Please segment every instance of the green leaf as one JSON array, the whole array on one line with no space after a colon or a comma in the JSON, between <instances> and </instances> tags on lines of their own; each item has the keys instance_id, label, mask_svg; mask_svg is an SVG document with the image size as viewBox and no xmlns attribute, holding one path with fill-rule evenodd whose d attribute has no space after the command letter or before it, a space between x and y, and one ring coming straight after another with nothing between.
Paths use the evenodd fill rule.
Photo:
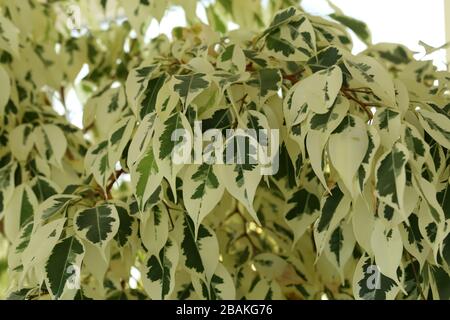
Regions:
<instances>
[{"instance_id":1,"label":"green leaf","mask_svg":"<svg viewBox=\"0 0 450 320\"><path fill-rule=\"evenodd\" d=\"M330 14L330 17L339 22L353 31L365 44L370 45L371 43L371 35L369 30L366 24L363 22L354 18L344 15L340 13L332 13L334 14Z\"/></svg>"},{"instance_id":2,"label":"green leaf","mask_svg":"<svg viewBox=\"0 0 450 320\"><path fill-rule=\"evenodd\" d=\"M397 269L400 265L403 251L403 245L398 227L386 228L384 224L381 220L376 220L374 228L371 238L371 243L375 257L376 263L381 272L398 283Z\"/></svg>"},{"instance_id":3,"label":"green leaf","mask_svg":"<svg viewBox=\"0 0 450 320\"><path fill-rule=\"evenodd\" d=\"M156 256L164 246L168 239L169 235L169 213L165 206L161 204L158 204L143 212L140 224L140 234L143 245L147 248L148 252Z\"/></svg>"},{"instance_id":4,"label":"green leaf","mask_svg":"<svg viewBox=\"0 0 450 320\"><path fill-rule=\"evenodd\" d=\"M200 165L189 165L184 174L183 193L184 204L194 224L196 233L202 221L216 206L223 196L224 186L220 185L213 165L211 164L204 163Z\"/></svg>"},{"instance_id":5,"label":"green leaf","mask_svg":"<svg viewBox=\"0 0 450 320\"><path fill-rule=\"evenodd\" d=\"M284 24L290 21L296 16L300 13L297 9L293 7L289 7L289 8L282 10L281 10L275 14L269 26L269 28L264 31L263 35L264 35L270 32Z\"/></svg>"},{"instance_id":6,"label":"green leaf","mask_svg":"<svg viewBox=\"0 0 450 320\"><path fill-rule=\"evenodd\" d=\"M332 67L332 68L319 71L295 84L290 90L287 95L288 98L292 93L291 102L284 105L284 112L288 126L293 126L299 123L302 119L299 115L304 106L318 114L326 114L335 102L342 84L342 73L339 67Z\"/></svg>"},{"instance_id":7,"label":"green leaf","mask_svg":"<svg viewBox=\"0 0 450 320\"><path fill-rule=\"evenodd\" d=\"M298 242L297 241L318 217L320 212L320 203L319 199L315 194L311 193L305 189L301 188L301 189L293 193L291 197L287 201L287 206L285 216L286 222L291 229L294 233L294 243Z\"/></svg>"},{"instance_id":8,"label":"green leaf","mask_svg":"<svg viewBox=\"0 0 450 320\"><path fill-rule=\"evenodd\" d=\"M109 241L116 235L119 227L119 218L116 207L110 204L102 204L92 208L78 210L76 214L75 213L74 220L75 230L80 237L101 248L104 248Z\"/></svg>"},{"instance_id":9,"label":"green leaf","mask_svg":"<svg viewBox=\"0 0 450 320\"><path fill-rule=\"evenodd\" d=\"M224 264L219 264L211 280L210 287L210 295L211 299L216 300L232 300L236 298L236 294L233 280L231 276L227 270L223 265Z\"/></svg>"},{"instance_id":10,"label":"green leaf","mask_svg":"<svg viewBox=\"0 0 450 320\"><path fill-rule=\"evenodd\" d=\"M33 229L34 229L29 238L29 242L26 244L27 231L20 235L22 239L19 246L17 247L17 251L12 254L12 261L14 265L20 265L14 260L16 253L20 257L21 265L24 275L34 273L38 282L44 280L43 269L44 265L52 250L58 241L62 232L63 227L66 222L65 217L60 219L56 219L44 225L37 223L33 225Z\"/></svg>"},{"instance_id":11,"label":"green leaf","mask_svg":"<svg viewBox=\"0 0 450 320\"><path fill-rule=\"evenodd\" d=\"M347 263L352 255L354 249L355 243L355 239L351 224L345 223L345 222L340 225L336 227L334 231L331 234L327 244L324 251L327 258L339 272L341 279L344 279L344 269Z\"/></svg>"},{"instance_id":12,"label":"green leaf","mask_svg":"<svg viewBox=\"0 0 450 320\"><path fill-rule=\"evenodd\" d=\"M35 145L38 151L44 159L57 166L61 166L61 161L66 151L67 147L67 141L62 130L58 126L51 124L46 124L34 129L34 137Z\"/></svg>"},{"instance_id":13,"label":"green leaf","mask_svg":"<svg viewBox=\"0 0 450 320\"><path fill-rule=\"evenodd\" d=\"M350 198L342 193L342 192L337 185L331 190L331 194L325 197L321 201L320 218L314 223L314 238L317 248L317 253L319 256L327 244L332 233L344 218L346 217L350 210Z\"/></svg>"},{"instance_id":14,"label":"green leaf","mask_svg":"<svg viewBox=\"0 0 450 320\"><path fill-rule=\"evenodd\" d=\"M115 238L119 246L123 247L129 242L131 237L133 233L133 227L135 220L135 218L129 214L128 210L125 205L115 205L118 214L119 220L119 227Z\"/></svg>"},{"instance_id":15,"label":"green leaf","mask_svg":"<svg viewBox=\"0 0 450 320\"><path fill-rule=\"evenodd\" d=\"M338 173L345 186L351 193L355 199L357 192L354 188L354 180L359 177L357 176L358 170L366 155L369 143L366 126L363 120L358 117L347 115L339 126L330 137L328 143L328 153L332 164ZM348 161L350 153L352 156L352 161Z\"/></svg>"},{"instance_id":16,"label":"green leaf","mask_svg":"<svg viewBox=\"0 0 450 320\"><path fill-rule=\"evenodd\" d=\"M371 57L362 55L355 56L351 56L346 55L344 62L347 69L350 73L356 87L367 87L371 89L374 94L386 104L390 106L395 106L396 104L394 84L392 76L388 72L378 61Z\"/></svg>"},{"instance_id":17,"label":"green leaf","mask_svg":"<svg viewBox=\"0 0 450 320\"><path fill-rule=\"evenodd\" d=\"M258 92L259 104L261 105L272 95L276 94L281 86L282 79L280 71L278 69L274 69L264 68L265 69L260 69L255 73L254 78L248 81L247 83L252 86L258 88Z\"/></svg>"},{"instance_id":18,"label":"green leaf","mask_svg":"<svg viewBox=\"0 0 450 320\"><path fill-rule=\"evenodd\" d=\"M171 139L173 134L176 130L184 129L183 122L186 118L180 113L174 113L163 123L164 128L159 140L161 147L159 150L159 159L164 159L172 155L174 149L178 142L178 140Z\"/></svg>"},{"instance_id":19,"label":"green leaf","mask_svg":"<svg viewBox=\"0 0 450 320\"><path fill-rule=\"evenodd\" d=\"M181 262L189 272L204 280L209 283L216 269L219 259L219 250L216 236L212 230L200 224L196 239L195 234L195 227L193 222L189 216L185 214L177 221L176 232L181 250Z\"/></svg>"},{"instance_id":20,"label":"green leaf","mask_svg":"<svg viewBox=\"0 0 450 320\"><path fill-rule=\"evenodd\" d=\"M137 199L140 210L144 209L147 202L150 197L160 184L162 179L162 174L159 170L154 153L153 147L149 145L146 152L137 160L136 165L132 167L130 171L131 175L131 180L133 191Z\"/></svg>"},{"instance_id":21,"label":"green leaf","mask_svg":"<svg viewBox=\"0 0 450 320\"><path fill-rule=\"evenodd\" d=\"M36 179L35 177L34 183L32 187L32 189L36 196L39 202L43 202L44 201L50 197L58 193L59 188L56 184L49 180L45 178L41 177L37 177Z\"/></svg>"},{"instance_id":22,"label":"green leaf","mask_svg":"<svg viewBox=\"0 0 450 320\"><path fill-rule=\"evenodd\" d=\"M297 51L295 47L288 41L284 39L281 38L279 32L278 33L270 34L266 37L266 45L269 52L273 53L276 57L281 59L283 58L287 60L290 59L294 59L290 57L294 55L295 55Z\"/></svg>"},{"instance_id":23,"label":"green leaf","mask_svg":"<svg viewBox=\"0 0 450 320\"><path fill-rule=\"evenodd\" d=\"M419 223L419 218L415 213L411 213L408 219L408 223L404 222L399 227L405 249L414 257L416 258L422 268L426 260L426 259L430 252L430 247L426 243L422 234L420 230Z\"/></svg>"},{"instance_id":24,"label":"green leaf","mask_svg":"<svg viewBox=\"0 0 450 320\"><path fill-rule=\"evenodd\" d=\"M4 210L4 228L5 234L10 241L13 241L18 235L20 230L31 221L33 221L38 205L37 199L29 185L23 184L17 187L16 187Z\"/></svg>"},{"instance_id":25,"label":"green leaf","mask_svg":"<svg viewBox=\"0 0 450 320\"><path fill-rule=\"evenodd\" d=\"M32 132L33 130L30 124L23 124L16 127L10 132L9 139L9 145L12 154L17 160L21 161L25 161L33 148L34 142L32 138Z\"/></svg>"},{"instance_id":26,"label":"green leaf","mask_svg":"<svg viewBox=\"0 0 450 320\"><path fill-rule=\"evenodd\" d=\"M365 255L359 260L353 279L353 292L355 297L360 300L391 300L395 298L398 292L398 288L393 280L381 273L370 257Z\"/></svg>"},{"instance_id":27,"label":"green leaf","mask_svg":"<svg viewBox=\"0 0 450 320\"><path fill-rule=\"evenodd\" d=\"M52 196L45 201L39 205L38 211L42 220L50 219L50 218L64 210L73 202L81 198L76 195L57 194Z\"/></svg>"},{"instance_id":28,"label":"green leaf","mask_svg":"<svg viewBox=\"0 0 450 320\"><path fill-rule=\"evenodd\" d=\"M175 76L175 79L179 81L175 83L173 87L174 91L178 93L182 101L183 105L183 109L186 110L187 107L196 96L201 93L202 90L207 88L210 84L210 82L207 78L205 73L195 73L188 75L183 75Z\"/></svg>"},{"instance_id":29,"label":"green leaf","mask_svg":"<svg viewBox=\"0 0 450 320\"><path fill-rule=\"evenodd\" d=\"M155 111L156 109L155 104L156 106L157 96L167 77L165 74L164 74L156 78L149 80L146 90L143 93L143 98L141 102L141 108L139 114L142 120L146 115Z\"/></svg>"},{"instance_id":30,"label":"green leaf","mask_svg":"<svg viewBox=\"0 0 450 320\"><path fill-rule=\"evenodd\" d=\"M203 280L201 278L195 277L192 278L192 283L195 290L199 297L210 300L226 300L235 299L236 295L236 292L233 279L223 264L219 263L215 272L211 279L209 285Z\"/></svg>"},{"instance_id":31,"label":"green leaf","mask_svg":"<svg viewBox=\"0 0 450 320\"><path fill-rule=\"evenodd\" d=\"M398 141L402 134L401 119L400 113L391 109L387 108L379 108L375 114L373 124L377 130L379 134L380 140L381 145L388 149L392 148L393 144Z\"/></svg>"},{"instance_id":32,"label":"green leaf","mask_svg":"<svg viewBox=\"0 0 450 320\"><path fill-rule=\"evenodd\" d=\"M108 139L102 141L96 145L93 145L88 151L85 157L85 166L88 173L92 173L97 183L105 190L107 186L110 178L115 171L115 167L117 163L121 159L122 155L130 140L135 124L135 118L132 116L127 116L117 122L112 126L108 135Z\"/></svg>"},{"instance_id":33,"label":"green leaf","mask_svg":"<svg viewBox=\"0 0 450 320\"><path fill-rule=\"evenodd\" d=\"M378 134L377 130L372 127L369 127L367 132L368 134L368 145L366 153L357 173L358 177L358 187L361 192L364 188L364 184L368 181L372 171L373 163L375 156L380 144L380 138Z\"/></svg>"},{"instance_id":34,"label":"green leaf","mask_svg":"<svg viewBox=\"0 0 450 320\"><path fill-rule=\"evenodd\" d=\"M131 70L128 75L126 83L126 93L127 97L136 116L141 114L140 103L143 100L142 97L145 91L153 93L154 86L149 86L148 84L151 78L158 79L161 77L153 77L159 69L158 64L146 65L145 62L137 68Z\"/></svg>"},{"instance_id":35,"label":"green leaf","mask_svg":"<svg viewBox=\"0 0 450 320\"><path fill-rule=\"evenodd\" d=\"M244 53L241 47L237 45L233 44L226 47L222 53L217 61L217 67L224 70L231 72L233 74L237 73L242 74L246 71L246 58Z\"/></svg>"},{"instance_id":36,"label":"green leaf","mask_svg":"<svg viewBox=\"0 0 450 320\"><path fill-rule=\"evenodd\" d=\"M202 131L206 131L210 129L225 129L230 128L233 120L233 117L231 112L228 108L226 109L219 109L214 112L211 117L204 120L202 120Z\"/></svg>"},{"instance_id":37,"label":"green leaf","mask_svg":"<svg viewBox=\"0 0 450 320\"><path fill-rule=\"evenodd\" d=\"M307 61L315 51L315 33L313 28L307 17L296 12L295 9L291 8L284 12L287 14L280 13L279 18L273 21L274 24L264 31L260 38L264 37L265 43L265 48L268 55L270 55L279 60L286 61Z\"/></svg>"},{"instance_id":38,"label":"green leaf","mask_svg":"<svg viewBox=\"0 0 450 320\"><path fill-rule=\"evenodd\" d=\"M409 153L405 147L400 143L396 143L391 150L382 155L378 161L376 167L376 173L375 180L377 197L386 203L400 211L402 211L404 206L403 200L406 179L405 170L405 166L409 157Z\"/></svg>"},{"instance_id":39,"label":"green leaf","mask_svg":"<svg viewBox=\"0 0 450 320\"><path fill-rule=\"evenodd\" d=\"M66 298L73 298L80 285L80 270L85 251L82 242L78 240L74 235L61 241L54 247L45 267L47 288L49 289L53 299Z\"/></svg>"},{"instance_id":40,"label":"green leaf","mask_svg":"<svg viewBox=\"0 0 450 320\"><path fill-rule=\"evenodd\" d=\"M191 159L192 141L193 136L191 127L185 115L180 112L176 112L163 122L161 121L157 121L155 128L155 135L153 139L153 148L156 158L156 162L159 172L168 180L176 200L176 186L175 184L177 173L182 169L183 165Z\"/></svg>"},{"instance_id":41,"label":"green leaf","mask_svg":"<svg viewBox=\"0 0 450 320\"><path fill-rule=\"evenodd\" d=\"M253 202L257 188L262 177L261 166L257 164L256 154L257 146L257 141L248 135L242 134L237 134L227 139L224 155L231 159L225 159L225 165L217 165L217 175L219 179L219 184L224 185L229 193L244 205L254 220L259 224L259 219L253 206Z\"/></svg>"},{"instance_id":42,"label":"green leaf","mask_svg":"<svg viewBox=\"0 0 450 320\"><path fill-rule=\"evenodd\" d=\"M429 110L420 109L418 112L419 116L419 120L421 124L428 134L434 139L441 145L447 149L450 149L450 118L441 113L428 111Z\"/></svg>"},{"instance_id":43,"label":"green leaf","mask_svg":"<svg viewBox=\"0 0 450 320\"><path fill-rule=\"evenodd\" d=\"M333 188L331 194L332 195L327 196L323 202L322 200L321 209L321 214L318 226L318 231L320 232L324 230L329 226L338 207L344 197L344 195L341 190L337 187Z\"/></svg>"},{"instance_id":44,"label":"green leaf","mask_svg":"<svg viewBox=\"0 0 450 320\"><path fill-rule=\"evenodd\" d=\"M326 69L338 64L342 57L342 54L340 53L340 49L330 46L320 51L313 57L308 60L308 64L314 73L321 70Z\"/></svg>"},{"instance_id":45,"label":"green leaf","mask_svg":"<svg viewBox=\"0 0 450 320\"><path fill-rule=\"evenodd\" d=\"M423 166L427 159L430 155L429 150L430 149L428 145L415 127L410 125L406 125L403 132L402 137L406 147L409 151L411 156L409 160L412 165L416 170L421 171Z\"/></svg>"}]
</instances>

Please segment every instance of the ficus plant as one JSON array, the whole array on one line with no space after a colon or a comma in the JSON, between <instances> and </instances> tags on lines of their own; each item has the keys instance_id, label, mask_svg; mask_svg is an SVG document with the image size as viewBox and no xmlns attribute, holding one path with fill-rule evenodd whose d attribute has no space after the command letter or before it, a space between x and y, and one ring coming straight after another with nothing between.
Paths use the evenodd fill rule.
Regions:
<instances>
[{"instance_id":1,"label":"ficus plant","mask_svg":"<svg viewBox=\"0 0 450 320\"><path fill-rule=\"evenodd\" d=\"M334 14L318 17L305 12L297 0L219 0L215 1L171 0L146 1L130 0L17 1L0 0L0 236L7 245L7 299L450 299L450 120L449 71L439 71L427 57L420 60L404 45L388 43L372 44L368 27L332 5ZM147 33L173 8L183 9L188 26L175 27L170 35ZM74 94L82 106L82 129L74 124ZM351 53L355 36L368 47L360 54ZM206 12L206 20L196 16L199 10Z\"/></svg>"}]
</instances>

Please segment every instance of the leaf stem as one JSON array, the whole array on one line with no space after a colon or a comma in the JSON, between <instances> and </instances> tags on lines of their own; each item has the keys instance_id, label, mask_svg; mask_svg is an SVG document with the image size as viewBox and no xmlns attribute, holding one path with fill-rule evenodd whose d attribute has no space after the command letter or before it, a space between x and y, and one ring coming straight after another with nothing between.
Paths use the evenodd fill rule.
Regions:
<instances>
[{"instance_id":1,"label":"leaf stem","mask_svg":"<svg viewBox=\"0 0 450 320\"><path fill-rule=\"evenodd\" d=\"M67 111L65 95L65 90L64 86L61 86L59 91L61 102L65 110Z\"/></svg>"},{"instance_id":2,"label":"leaf stem","mask_svg":"<svg viewBox=\"0 0 450 320\"><path fill-rule=\"evenodd\" d=\"M370 106L372 105L363 102L357 99L351 92L359 92L348 88L342 88L341 91L342 93L346 98L355 102L365 111L369 118L369 120L372 120L373 118L373 114L370 109Z\"/></svg>"},{"instance_id":3,"label":"leaf stem","mask_svg":"<svg viewBox=\"0 0 450 320\"><path fill-rule=\"evenodd\" d=\"M114 184L123 173L125 173L126 172L122 169L118 170L117 170L111 175L110 180L111 180L108 185L107 185L105 190L106 192L107 199L111 199L111 195L110 192Z\"/></svg>"},{"instance_id":4,"label":"leaf stem","mask_svg":"<svg viewBox=\"0 0 450 320\"><path fill-rule=\"evenodd\" d=\"M171 210L176 210L184 212L184 210L176 208L169 206L165 199L162 199L162 202L164 206L165 206L169 216L170 224L171 222L171 227L170 231L174 230L175 227L174 224L170 211Z\"/></svg>"},{"instance_id":5,"label":"leaf stem","mask_svg":"<svg viewBox=\"0 0 450 320\"><path fill-rule=\"evenodd\" d=\"M423 300L427 300L425 296L424 295L422 288L420 286L420 280L418 274L411 256L408 252L406 252L408 259L409 263L410 262L414 276L416 283L416 287L420 295Z\"/></svg>"}]
</instances>

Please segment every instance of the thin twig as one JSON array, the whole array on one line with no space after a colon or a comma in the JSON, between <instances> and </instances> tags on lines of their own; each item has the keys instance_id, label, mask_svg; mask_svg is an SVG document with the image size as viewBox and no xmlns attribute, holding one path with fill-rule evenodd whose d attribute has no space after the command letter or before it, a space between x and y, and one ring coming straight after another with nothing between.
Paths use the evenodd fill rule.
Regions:
<instances>
[{"instance_id":1,"label":"thin twig","mask_svg":"<svg viewBox=\"0 0 450 320\"><path fill-rule=\"evenodd\" d=\"M251 237L246 230L245 232L240 235L236 238L232 240L232 242L236 242L242 239L247 239L251 246L253 250L253 254L254 256L255 252L259 251L259 250L258 246L254 243Z\"/></svg>"},{"instance_id":2,"label":"thin twig","mask_svg":"<svg viewBox=\"0 0 450 320\"><path fill-rule=\"evenodd\" d=\"M420 286L420 282L418 274L414 264L414 261L412 261L411 255L407 252L408 259L412 267L412 269L416 282L416 287L420 295L423 300L427 300L426 297L425 297L421 287Z\"/></svg>"},{"instance_id":3,"label":"thin twig","mask_svg":"<svg viewBox=\"0 0 450 320\"><path fill-rule=\"evenodd\" d=\"M371 120L373 119L373 115L370 109L370 104L365 103L359 100L351 94L349 93L347 89L343 88L341 91L346 98L355 102L365 111L369 118L369 120Z\"/></svg>"},{"instance_id":4,"label":"thin twig","mask_svg":"<svg viewBox=\"0 0 450 320\"><path fill-rule=\"evenodd\" d=\"M65 90L64 86L61 86L59 91L61 100L61 102L65 110L67 110L65 96Z\"/></svg>"},{"instance_id":5,"label":"thin twig","mask_svg":"<svg viewBox=\"0 0 450 320\"><path fill-rule=\"evenodd\" d=\"M111 181L110 181L105 190L106 192L107 198L110 199L111 197L110 192L114 184L118 179L125 171L122 169L115 171L110 178Z\"/></svg>"},{"instance_id":6,"label":"thin twig","mask_svg":"<svg viewBox=\"0 0 450 320\"><path fill-rule=\"evenodd\" d=\"M91 124L86 127L82 129L83 134L87 133L87 132L95 126L95 122L92 122Z\"/></svg>"},{"instance_id":7,"label":"thin twig","mask_svg":"<svg viewBox=\"0 0 450 320\"><path fill-rule=\"evenodd\" d=\"M173 220L171 215L170 210L177 210L185 212L184 211L184 210L176 208L174 208L170 207L166 201L166 200L163 199L162 202L166 208L167 212L168 212L169 218L171 224L171 228L170 231L171 231L175 228Z\"/></svg>"}]
</instances>

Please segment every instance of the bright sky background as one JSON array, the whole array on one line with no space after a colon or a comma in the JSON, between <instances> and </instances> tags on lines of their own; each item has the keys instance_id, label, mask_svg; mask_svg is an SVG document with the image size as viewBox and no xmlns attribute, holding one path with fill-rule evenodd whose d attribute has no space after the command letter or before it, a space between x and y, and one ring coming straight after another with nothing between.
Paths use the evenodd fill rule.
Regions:
<instances>
[{"instance_id":1,"label":"bright sky background","mask_svg":"<svg viewBox=\"0 0 450 320\"><path fill-rule=\"evenodd\" d=\"M415 51L423 52L422 47L417 44L421 40L430 45L435 47L439 47L445 43L445 25L444 2L449 0L332 0L345 14L363 21L367 24L372 33L372 39L374 43L385 42L393 42L403 44ZM314 14L327 14L332 12L332 11L325 0L302 0L304 9ZM441 69L445 69L445 63L446 59L445 50L441 50L430 56ZM364 48L362 44L355 42L355 51L359 51Z\"/></svg>"},{"instance_id":2,"label":"bright sky background","mask_svg":"<svg viewBox=\"0 0 450 320\"><path fill-rule=\"evenodd\" d=\"M445 25L444 2L449 0L332 0L345 14L365 22L371 31L373 43L386 42L400 43L418 52L417 58L423 57L423 48L417 44L421 40L434 47L439 47L445 43ZM184 14L180 8L175 8L168 13L160 24L154 20L151 24L146 35L148 39L155 37L160 33L170 34L173 27L186 25ZM82 127L82 107L74 91L70 90L66 98L70 109L69 119L77 126ZM310 13L320 15L326 15L333 12L325 0L302 0L303 7ZM445 69L446 55L444 49L430 55L427 59L433 59L435 64L441 69ZM354 53L364 50L364 44L354 37ZM197 11L197 16L206 22L206 15L200 4Z\"/></svg>"},{"instance_id":3,"label":"bright sky background","mask_svg":"<svg viewBox=\"0 0 450 320\"><path fill-rule=\"evenodd\" d=\"M414 51L423 52L422 47L418 45L420 40L434 47L439 47L445 43L445 25L444 2L449 0L330 0L347 15L361 20L367 24L372 33L373 43L386 42L391 42L404 44ZM147 36L151 38L160 33L170 34L173 26L187 25L182 10L176 8L167 13L160 26L155 20L149 27ZM325 0L302 0L302 4L307 12L318 15L326 15L334 12ZM440 68L444 70L446 58L444 49L430 56ZM364 44L355 38L354 52L358 52L364 49ZM206 15L200 4L197 9L197 16L206 22Z\"/></svg>"}]
</instances>

